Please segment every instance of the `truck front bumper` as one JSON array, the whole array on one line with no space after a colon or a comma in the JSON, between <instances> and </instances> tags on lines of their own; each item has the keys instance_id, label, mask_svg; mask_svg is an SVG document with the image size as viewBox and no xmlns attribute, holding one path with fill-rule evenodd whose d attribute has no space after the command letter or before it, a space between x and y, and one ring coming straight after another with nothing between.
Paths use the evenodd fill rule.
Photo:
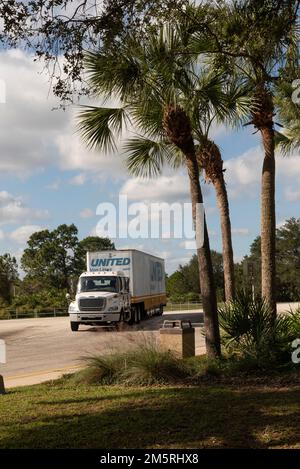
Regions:
<instances>
[{"instance_id":1,"label":"truck front bumper","mask_svg":"<svg viewBox=\"0 0 300 469\"><path fill-rule=\"evenodd\" d=\"M115 323L120 321L120 312L101 312L95 313L94 311L92 312L85 312L71 313L69 314L71 322L75 322L89 325L105 323Z\"/></svg>"}]
</instances>

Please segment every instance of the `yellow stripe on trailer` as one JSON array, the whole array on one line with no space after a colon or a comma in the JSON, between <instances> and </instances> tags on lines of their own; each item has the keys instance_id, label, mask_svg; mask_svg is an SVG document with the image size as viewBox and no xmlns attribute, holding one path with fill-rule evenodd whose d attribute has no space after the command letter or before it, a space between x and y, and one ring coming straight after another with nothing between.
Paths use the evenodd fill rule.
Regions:
<instances>
[{"instance_id":1,"label":"yellow stripe on trailer","mask_svg":"<svg viewBox=\"0 0 300 469\"><path fill-rule=\"evenodd\" d=\"M153 308L158 307L161 305L166 305L167 298L165 294L160 294L156 295L136 296L131 298L131 303L134 304L140 303L144 303L144 307L146 311Z\"/></svg>"}]
</instances>

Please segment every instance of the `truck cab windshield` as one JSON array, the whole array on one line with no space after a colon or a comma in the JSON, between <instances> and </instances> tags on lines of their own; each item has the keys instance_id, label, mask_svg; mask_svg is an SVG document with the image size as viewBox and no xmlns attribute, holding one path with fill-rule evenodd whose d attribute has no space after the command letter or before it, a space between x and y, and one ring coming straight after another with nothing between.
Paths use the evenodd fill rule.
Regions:
<instances>
[{"instance_id":1,"label":"truck cab windshield","mask_svg":"<svg viewBox=\"0 0 300 469\"><path fill-rule=\"evenodd\" d=\"M92 277L82 277L79 281L77 291L77 293L88 292L97 292L101 291L106 292L119 292L119 283L117 277L98 277L94 276Z\"/></svg>"}]
</instances>

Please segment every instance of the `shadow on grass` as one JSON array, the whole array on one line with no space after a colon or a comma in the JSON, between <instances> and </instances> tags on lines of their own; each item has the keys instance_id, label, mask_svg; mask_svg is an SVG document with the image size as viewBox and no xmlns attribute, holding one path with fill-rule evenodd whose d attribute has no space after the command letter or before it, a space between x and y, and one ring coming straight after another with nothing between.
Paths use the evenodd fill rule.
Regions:
<instances>
[{"instance_id":1,"label":"shadow on grass","mask_svg":"<svg viewBox=\"0 0 300 469\"><path fill-rule=\"evenodd\" d=\"M19 422L7 421L3 427L4 433L2 439L0 433L0 447L5 448L172 448L237 448L300 447L300 422L299 389L257 390L236 390L210 386L195 388L159 388L132 390L127 388L124 394L120 390L110 393L102 399L101 395L91 397L59 399L46 401L44 395L35 396L35 406L38 414L30 419L26 413L20 415Z\"/></svg>"}]
</instances>

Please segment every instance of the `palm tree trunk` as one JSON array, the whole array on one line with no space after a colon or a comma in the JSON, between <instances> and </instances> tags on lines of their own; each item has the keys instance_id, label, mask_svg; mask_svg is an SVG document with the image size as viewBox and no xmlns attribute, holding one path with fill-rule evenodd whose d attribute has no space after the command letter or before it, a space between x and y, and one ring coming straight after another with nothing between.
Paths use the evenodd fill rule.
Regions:
<instances>
[{"instance_id":1,"label":"palm tree trunk","mask_svg":"<svg viewBox=\"0 0 300 469\"><path fill-rule=\"evenodd\" d=\"M204 243L203 247L197 248L197 254L199 266L199 271L200 287L204 313L205 336L207 356L214 357L220 356L221 352L220 341L220 336L218 319L217 304L212 264L206 220L204 217ZM202 204L203 200L201 188L199 180L199 172L198 165L195 154L185 153L187 167L190 183L190 187L193 215L193 220L196 228L196 216L197 204Z\"/></svg>"},{"instance_id":2,"label":"palm tree trunk","mask_svg":"<svg viewBox=\"0 0 300 469\"><path fill-rule=\"evenodd\" d=\"M190 119L184 110L178 106L167 106L165 110L163 123L166 134L170 141L180 149L185 157L190 183L190 189L192 205L194 227L197 234L197 204L202 204L203 200L199 178L199 172ZM211 257L207 227L205 217L204 220L204 239L203 246L197 249L197 253L199 268L199 273L200 287L204 313L205 337L207 355L211 357L217 357L221 355L220 337L216 295Z\"/></svg>"},{"instance_id":3,"label":"palm tree trunk","mask_svg":"<svg viewBox=\"0 0 300 469\"><path fill-rule=\"evenodd\" d=\"M222 239L223 255L224 278L225 292L225 297L226 301L234 300L235 292L234 263L231 230L231 226L228 197L226 187L223 175L222 173L218 178L214 179L213 183L216 191L216 197L220 215Z\"/></svg>"},{"instance_id":4,"label":"palm tree trunk","mask_svg":"<svg viewBox=\"0 0 300 469\"><path fill-rule=\"evenodd\" d=\"M262 177L261 204L261 243L262 273L262 295L269 304L272 310L274 317L276 317L276 232L275 196L275 156L274 133L273 128L265 127L260 129L264 145L265 155L263 164Z\"/></svg>"}]
</instances>

